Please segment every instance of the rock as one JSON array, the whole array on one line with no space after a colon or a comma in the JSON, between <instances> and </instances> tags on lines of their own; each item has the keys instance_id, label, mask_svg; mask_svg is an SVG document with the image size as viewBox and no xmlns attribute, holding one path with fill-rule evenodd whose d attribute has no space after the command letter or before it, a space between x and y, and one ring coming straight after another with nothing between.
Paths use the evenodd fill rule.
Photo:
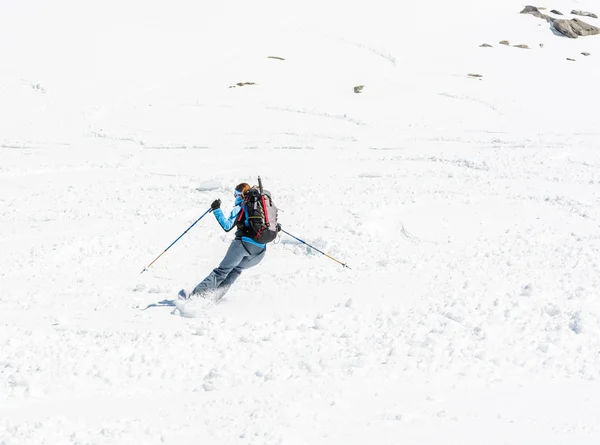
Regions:
<instances>
[{"instance_id":1,"label":"rock","mask_svg":"<svg viewBox=\"0 0 600 445\"><path fill-rule=\"evenodd\" d=\"M581 54L584 56L590 56L591 54L587 52L582 52Z\"/></svg>"},{"instance_id":2,"label":"rock","mask_svg":"<svg viewBox=\"0 0 600 445\"><path fill-rule=\"evenodd\" d=\"M240 87L248 85L256 85L256 83L254 82L239 82L235 85L233 85L228 88L231 88Z\"/></svg>"},{"instance_id":3,"label":"rock","mask_svg":"<svg viewBox=\"0 0 600 445\"><path fill-rule=\"evenodd\" d=\"M358 93L356 94L362 93L362 91L364 87L364 85L358 85L354 87L354 93Z\"/></svg>"},{"instance_id":4,"label":"rock","mask_svg":"<svg viewBox=\"0 0 600 445\"><path fill-rule=\"evenodd\" d=\"M566 60L570 61L574 61L573 62L577 60L571 58L567 58Z\"/></svg>"},{"instance_id":5,"label":"rock","mask_svg":"<svg viewBox=\"0 0 600 445\"><path fill-rule=\"evenodd\" d=\"M544 44L542 43L539 44L540 48L544 48Z\"/></svg>"},{"instance_id":6,"label":"rock","mask_svg":"<svg viewBox=\"0 0 600 445\"><path fill-rule=\"evenodd\" d=\"M532 6L528 5L519 13L524 14L530 14L536 17L544 19L548 21L552 20L550 17L540 12L539 8Z\"/></svg>"},{"instance_id":7,"label":"rock","mask_svg":"<svg viewBox=\"0 0 600 445\"><path fill-rule=\"evenodd\" d=\"M481 78L484 76L482 75L473 73L469 73L468 76L470 77L477 78Z\"/></svg>"},{"instance_id":8,"label":"rock","mask_svg":"<svg viewBox=\"0 0 600 445\"><path fill-rule=\"evenodd\" d=\"M556 15L561 15L561 16L563 15L560 11L556 10L551 10L550 12Z\"/></svg>"},{"instance_id":9,"label":"rock","mask_svg":"<svg viewBox=\"0 0 600 445\"><path fill-rule=\"evenodd\" d=\"M521 12L521 14L530 14L534 16L545 20L548 22L552 22L554 19L551 17L539 11L541 9L533 6L526 6Z\"/></svg>"},{"instance_id":10,"label":"rock","mask_svg":"<svg viewBox=\"0 0 600 445\"><path fill-rule=\"evenodd\" d=\"M600 28L588 24L578 19L556 19L542 13L539 8L532 6L527 6L520 12L523 14L530 14L543 19L551 23L554 29L561 34L570 38L577 38L581 36L584 36L600 34ZM574 10L571 14L585 15L585 16L597 18L595 14ZM559 11L553 10L554 13Z\"/></svg>"},{"instance_id":11,"label":"rock","mask_svg":"<svg viewBox=\"0 0 600 445\"><path fill-rule=\"evenodd\" d=\"M529 49L528 45L524 44L519 44L517 45L513 45L513 47L525 49Z\"/></svg>"},{"instance_id":12,"label":"rock","mask_svg":"<svg viewBox=\"0 0 600 445\"><path fill-rule=\"evenodd\" d=\"M269 56L266 58L273 59L284 61L285 59L281 57L275 56Z\"/></svg>"},{"instance_id":13,"label":"rock","mask_svg":"<svg viewBox=\"0 0 600 445\"><path fill-rule=\"evenodd\" d=\"M596 18L597 20L598 16L596 14L589 12L578 10L573 10L572 9L571 14L576 15L587 17Z\"/></svg>"},{"instance_id":14,"label":"rock","mask_svg":"<svg viewBox=\"0 0 600 445\"><path fill-rule=\"evenodd\" d=\"M534 6L528 5L519 13L524 14L531 14L540 12L538 8Z\"/></svg>"},{"instance_id":15,"label":"rock","mask_svg":"<svg viewBox=\"0 0 600 445\"><path fill-rule=\"evenodd\" d=\"M498 43L500 44L508 46L510 45L509 41L505 40L503 40Z\"/></svg>"},{"instance_id":16,"label":"rock","mask_svg":"<svg viewBox=\"0 0 600 445\"><path fill-rule=\"evenodd\" d=\"M591 25L578 19L574 19L568 20L559 19L553 21L553 25L555 30L569 38L577 38L581 36L585 36L594 35L600 34L600 28Z\"/></svg>"},{"instance_id":17,"label":"rock","mask_svg":"<svg viewBox=\"0 0 600 445\"><path fill-rule=\"evenodd\" d=\"M492 48L492 45L485 43L479 46L481 47L488 48Z\"/></svg>"}]
</instances>

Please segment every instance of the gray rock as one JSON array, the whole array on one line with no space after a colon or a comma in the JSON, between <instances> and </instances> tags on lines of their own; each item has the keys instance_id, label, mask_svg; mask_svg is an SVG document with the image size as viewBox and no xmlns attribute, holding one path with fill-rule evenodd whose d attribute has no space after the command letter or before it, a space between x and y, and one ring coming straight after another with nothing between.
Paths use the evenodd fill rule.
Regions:
<instances>
[{"instance_id":1,"label":"gray rock","mask_svg":"<svg viewBox=\"0 0 600 445\"><path fill-rule=\"evenodd\" d=\"M568 20L559 19L553 21L553 25L555 30L567 37L572 38L577 38L581 36L587 36L600 34L600 28L591 25L578 19L574 19Z\"/></svg>"},{"instance_id":2,"label":"gray rock","mask_svg":"<svg viewBox=\"0 0 600 445\"><path fill-rule=\"evenodd\" d=\"M481 47L488 48L492 48L492 45L485 43L479 46Z\"/></svg>"},{"instance_id":3,"label":"gray rock","mask_svg":"<svg viewBox=\"0 0 600 445\"><path fill-rule=\"evenodd\" d=\"M521 12L521 14L530 14L536 17L541 18L551 23L554 29L561 34L570 38L577 38L581 36L586 36L600 34L600 28L588 24L578 19L556 19L542 13L539 8L532 6L526 6ZM574 11L571 13L579 13L590 14L583 11Z\"/></svg>"},{"instance_id":4,"label":"gray rock","mask_svg":"<svg viewBox=\"0 0 600 445\"><path fill-rule=\"evenodd\" d=\"M528 5L519 13L524 14L530 14L536 17L549 21L553 20L552 18L542 13L537 7Z\"/></svg>"},{"instance_id":5,"label":"gray rock","mask_svg":"<svg viewBox=\"0 0 600 445\"><path fill-rule=\"evenodd\" d=\"M256 85L256 83L254 82L238 82L237 84L230 86L229 87L229 88L233 88L245 86L250 85Z\"/></svg>"},{"instance_id":6,"label":"gray rock","mask_svg":"<svg viewBox=\"0 0 600 445\"><path fill-rule=\"evenodd\" d=\"M544 48L544 44L542 43L539 44L540 48Z\"/></svg>"},{"instance_id":7,"label":"gray rock","mask_svg":"<svg viewBox=\"0 0 600 445\"><path fill-rule=\"evenodd\" d=\"M581 54L584 56L590 56L591 54L587 52L582 52Z\"/></svg>"},{"instance_id":8,"label":"gray rock","mask_svg":"<svg viewBox=\"0 0 600 445\"><path fill-rule=\"evenodd\" d=\"M528 5L519 13L524 14L531 14L540 13L539 8L538 8L534 6Z\"/></svg>"},{"instance_id":9,"label":"gray rock","mask_svg":"<svg viewBox=\"0 0 600 445\"><path fill-rule=\"evenodd\" d=\"M503 40L498 43L500 44L508 46L510 45L509 41L505 40Z\"/></svg>"},{"instance_id":10,"label":"gray rock","mask_svg":"<svg viewBox=\"0 0 600 445\"><path fill-rule=\"evenodd\" d=\"M556 15L561 15L561 16L563 15L560 11L556 10L551 10L550 12Z\"/></svg>"},{"instance_id":11,"label":"gray rock","mask_svg":"<svg viewBox=\"0 0 600 445\"><path fill-rule=\"evenodd\" d=\"M529 49L528 45L524 44L519 44L517 45L513 45L513 47L524 49Z\"/></svg>"},{"instance_id":12,"label":"gray rock","mask_svg":"<svg viewBox=\"0 0 600 445\"><path fill-rule=\"evenodd\" d=\"M571 14L576 15L587 17L596 18L597 20L598 16L596 14L589 12L578 10L573 10L572 9Z\"/></svg>"},{"instance_id":13,"label":"gray rock","mask_svg":"<svg viewBox=\"0 0 600 445\"><path fill-rule=\"evenodd\" d=\"M570 61L574 61L573 62L577 60L571 58L567 58L566 60Z\"/></svg>"},{"instance_id":14,"label":"gray rock","mask_svg":"<svg viewBox=\"0 0 600 445\"><path fill-rule=\"evenodd\" d=\"M362 91L364 87L364 85L358 85L354 87L354 93L358 93L356 94L362 93Z\"/></svg>"},{"instance_id":15,"label":"gray rock","mask_svg":"<svg viewBox=\"0 0 600 445\"><path fill-rule=\"evenodd\" d=\"M482 78L483 76L484 75L472 73L469 73L468 76L474 78Z\"/></svg>"}]
</instances>

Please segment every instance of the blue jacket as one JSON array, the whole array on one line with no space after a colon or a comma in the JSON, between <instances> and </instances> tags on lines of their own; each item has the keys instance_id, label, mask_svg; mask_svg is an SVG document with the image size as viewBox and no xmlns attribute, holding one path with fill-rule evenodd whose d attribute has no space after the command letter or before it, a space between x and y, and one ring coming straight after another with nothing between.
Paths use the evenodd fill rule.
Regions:
<instances>
[{"instance_id":1,"label":"blue jacket","mask_svg":"<svg viewBox=\"0 0 600 445\"><path fill-rule=\"evenodd\" d=\"M242 210L243 206L243 201L241 197L237 197L235 201L235 205L227 218L223 212L220 208L213 211L214 215L221 226L225 231L230 231L236 224L239 214ZM257 242L248 237L243 236L241 229L236 235L236 239L240 239L245 242L264 248L267 246ZM247 228L249 226L247 218L244 218L244 224Z\"/></svg>"}]
</instances>

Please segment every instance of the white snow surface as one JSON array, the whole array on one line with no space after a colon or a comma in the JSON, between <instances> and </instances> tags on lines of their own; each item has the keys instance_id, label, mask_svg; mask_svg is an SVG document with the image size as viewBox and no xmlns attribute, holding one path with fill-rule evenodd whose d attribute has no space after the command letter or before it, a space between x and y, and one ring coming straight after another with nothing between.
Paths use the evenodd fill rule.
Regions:
<instances>
[{"instance_id":1,"label":"white snow surface","mask_svg":"<svg viewBox=\"0 0 600 445\"><path fill-rule=\"evenodd\" d=\"M0 3L0 445L61 444L600 444L600 87L600 36L570 39L555 35L545 21L519 13L525 4L513 0L430 2L355 1L101 2L37 1ZM255 182L258 174L273 193L284 229L352 267L351 271L286 236L270 246L263 264L244 273L221 303L172 306L177 290L194 286L217 266L231 240L209 213L144 274L139 273L220 197L229 209L235 183ZM542 5L568 14L574 8L600 13L598 2L558 0ZM504 39L531 49L499 45ZM600 19L582 19L600 27Z\"/></svg>"}]
</instances>

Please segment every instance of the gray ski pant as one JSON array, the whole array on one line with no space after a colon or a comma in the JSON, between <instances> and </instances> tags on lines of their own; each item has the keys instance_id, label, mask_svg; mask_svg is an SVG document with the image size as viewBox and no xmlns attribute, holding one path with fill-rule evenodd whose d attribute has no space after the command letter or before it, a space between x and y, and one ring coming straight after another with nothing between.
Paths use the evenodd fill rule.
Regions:
<instances>
[{"instance_id":1,"label":"gray ski pant","mask_svg":"<svg viewBox=\"0 0 600 445\"><path fill-rule=\"evenodd\" d=\"M255 266L261 262L265 255L267 249L235 239L231 244L225 256L218 267L211 272L207 277L194 288L191 295L193 297L205 297L212 296L216 300L221 299L244 270Z\"/></svg>"}]
</instances>

